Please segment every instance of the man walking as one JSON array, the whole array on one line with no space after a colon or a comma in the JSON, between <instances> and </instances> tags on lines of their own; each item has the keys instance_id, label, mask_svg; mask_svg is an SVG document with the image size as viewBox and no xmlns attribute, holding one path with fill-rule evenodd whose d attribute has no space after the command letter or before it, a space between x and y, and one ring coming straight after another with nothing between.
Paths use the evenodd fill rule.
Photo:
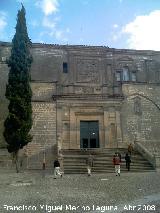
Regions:
<instances>
[{"instance_id":1,"label":"man walking","mask_svg":"<svg viewBox=\"0 0 160 213\"><path fill-rule=\"evenodd\" d=\"M133 151L133 147L131 143L128 145L128 152L130 155L130 157Z\"/></svg>"},{"instance_id":2,"label":"man walking","mask_svg":"<svg viewBox=\"0 0 160 213\"><path fill-rule=\"evenodd\" d=\"M93 166L93 156L90 154L87 159L86 162L88 174L88 176L91 176L91 169Z\"/></svg>"},{"instance_id":3,"label":"man walking","mask_svg":"<svg viewBox=\"0 0 160 213\"><path fill-rule=\"evenodd\" d=\"M54 162L54 179L58 178L56 177L58 176L62 177L62 173L60 171L60 164L57 158Z\"/></svg>"},{"instance_id":4,"label":"man walking","mask_svg":"<svg viewBox=\"0 0 160 213\"><path fill-rule=\"evenodd\" d=\"M125 158L126 163L126 167L128 170L129 172L130 170L130 166L131 160L129 155L127 154L129 153L126 153Z\"/></svg>"}]
</instances>

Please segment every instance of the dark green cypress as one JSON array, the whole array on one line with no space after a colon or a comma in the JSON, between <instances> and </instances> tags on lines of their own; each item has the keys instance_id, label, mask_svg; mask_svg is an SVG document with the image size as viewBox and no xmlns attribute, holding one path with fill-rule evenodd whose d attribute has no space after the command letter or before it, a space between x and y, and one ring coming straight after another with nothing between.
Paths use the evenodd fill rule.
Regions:
<instances>
[{"instance_id":1,"label":"dark green cypress","mask_svg":"<svg viewBox=\"0 0 160 213\"><path fill-rule=\"evenodd\" d=\"M16 32L13 38L12 43L11 56L7 62L10 69L8 79L8 83L6 86L6 92L5 96L9 101L9 107L8 105L9 113L4 123L5 130L4 128L4 136L6 141L8 145L7 147L9 152L16 155L21 148L22 148L32 140L32 137L29 132L32 126L32 109L31 102L32 94L30 86L30 79L31 81L30 73L30 69L32 61L32 57L30 53L31 42L28 36L25 15L25 9L23 4L21 10L18 11L16 28Z\"/></svg>"}]
</instances>

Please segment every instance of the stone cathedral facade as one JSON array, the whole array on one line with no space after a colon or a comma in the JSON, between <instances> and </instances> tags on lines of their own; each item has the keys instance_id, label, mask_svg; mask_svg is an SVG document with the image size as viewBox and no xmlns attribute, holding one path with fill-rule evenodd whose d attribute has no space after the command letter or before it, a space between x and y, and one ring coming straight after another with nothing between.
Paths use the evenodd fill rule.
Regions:
<instances>
[{"instance_id":1,"label":"stone cathedral facade","mask_svg":"<svg viewBox=\"0 0 160 213\"><path fill-rule=\"evenodd\" d=\"M50 156L58 150L71 149L98 149L127 147L127 143L133 143L137 141L145 147L151 150L151 148L158 147L160 136L160 52L152 51L117 49L100 46L94 46L33 44L32 50L33 62L31 70L31 84L33 95L32 101L33 111L33 126L31 131L33 136L33 141L27 147L27 156L35 158L37 165L41 158L41 154L45 152L46 156ZM0 100L0 143L3 147L4 141L2 134L3 130L3 123L7 113L7 101L5 98L5 86L7 81L8 69L6 61L10 54L11 44L0 42Z\"/></svg>"}]
</instances>

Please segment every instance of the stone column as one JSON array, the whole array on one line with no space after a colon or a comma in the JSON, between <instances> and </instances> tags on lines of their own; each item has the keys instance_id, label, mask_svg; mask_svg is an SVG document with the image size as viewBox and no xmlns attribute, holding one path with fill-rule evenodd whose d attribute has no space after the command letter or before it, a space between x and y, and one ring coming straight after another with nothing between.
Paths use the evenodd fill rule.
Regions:
<instances>
[{"instance_id":1,"label":"stone column","mask_svg":"<svg viewBox=\"0 0 160 213\"><path fill-rule=\"evenodd\" d=\"M105 110L104 113L104 130L105 131L104 134L105 132L104 144L105 149L109 144L109 115L108 111Z\"/></svg>"},{"instance_id":2,"label":"stone column","mask_svg":"<svg viewBox=\"0 0 160 213\"><path fill-rule=\"evenodd\" d=\"M72 107L70 110L70 141L69 148L72 149L76 149L80 148L80 144L77 137L77 133L79 130L79 125L77 121L77 119L75 115L75 111Z\"/></svg>"},{"instance_id":3,"label":"stone column","mask_svg":"<svg viewBox=\"0 0 160 213\"><path fill-rule=\"evenodd\" d=\"M119 143L123 142L122 141L122 137L121 126L120 115L120 111L116 111L116 124L117 138L117 142L119 146Z\"/></svg>"}]
</instances>

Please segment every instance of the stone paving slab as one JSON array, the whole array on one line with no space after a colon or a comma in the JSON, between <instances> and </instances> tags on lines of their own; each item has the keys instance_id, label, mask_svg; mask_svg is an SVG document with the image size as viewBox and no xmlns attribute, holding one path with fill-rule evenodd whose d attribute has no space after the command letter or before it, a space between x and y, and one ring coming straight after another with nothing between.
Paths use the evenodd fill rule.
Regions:
<instances>
[{"instance_id":1,"label":"stone paving slab","mask_svg":"<svg viewBox=\"0 0 160 213\"><path fill-rule=\"evenodd\" d=\"M64 178L53 179L53 172L49 171L44 172L42 171L26 171L18 174L13 171L0 170L0 213L11 212L26 212L30 213L35 212L98 212L116 212L120 213L133 212L156 212L160 213L160 172L130 173L122 173L120 177L115 176L115 174L95 174L90 177L86 175L64 175ZM133 206L137 206L134 209Z\"/></svg>"}]
</instances>

